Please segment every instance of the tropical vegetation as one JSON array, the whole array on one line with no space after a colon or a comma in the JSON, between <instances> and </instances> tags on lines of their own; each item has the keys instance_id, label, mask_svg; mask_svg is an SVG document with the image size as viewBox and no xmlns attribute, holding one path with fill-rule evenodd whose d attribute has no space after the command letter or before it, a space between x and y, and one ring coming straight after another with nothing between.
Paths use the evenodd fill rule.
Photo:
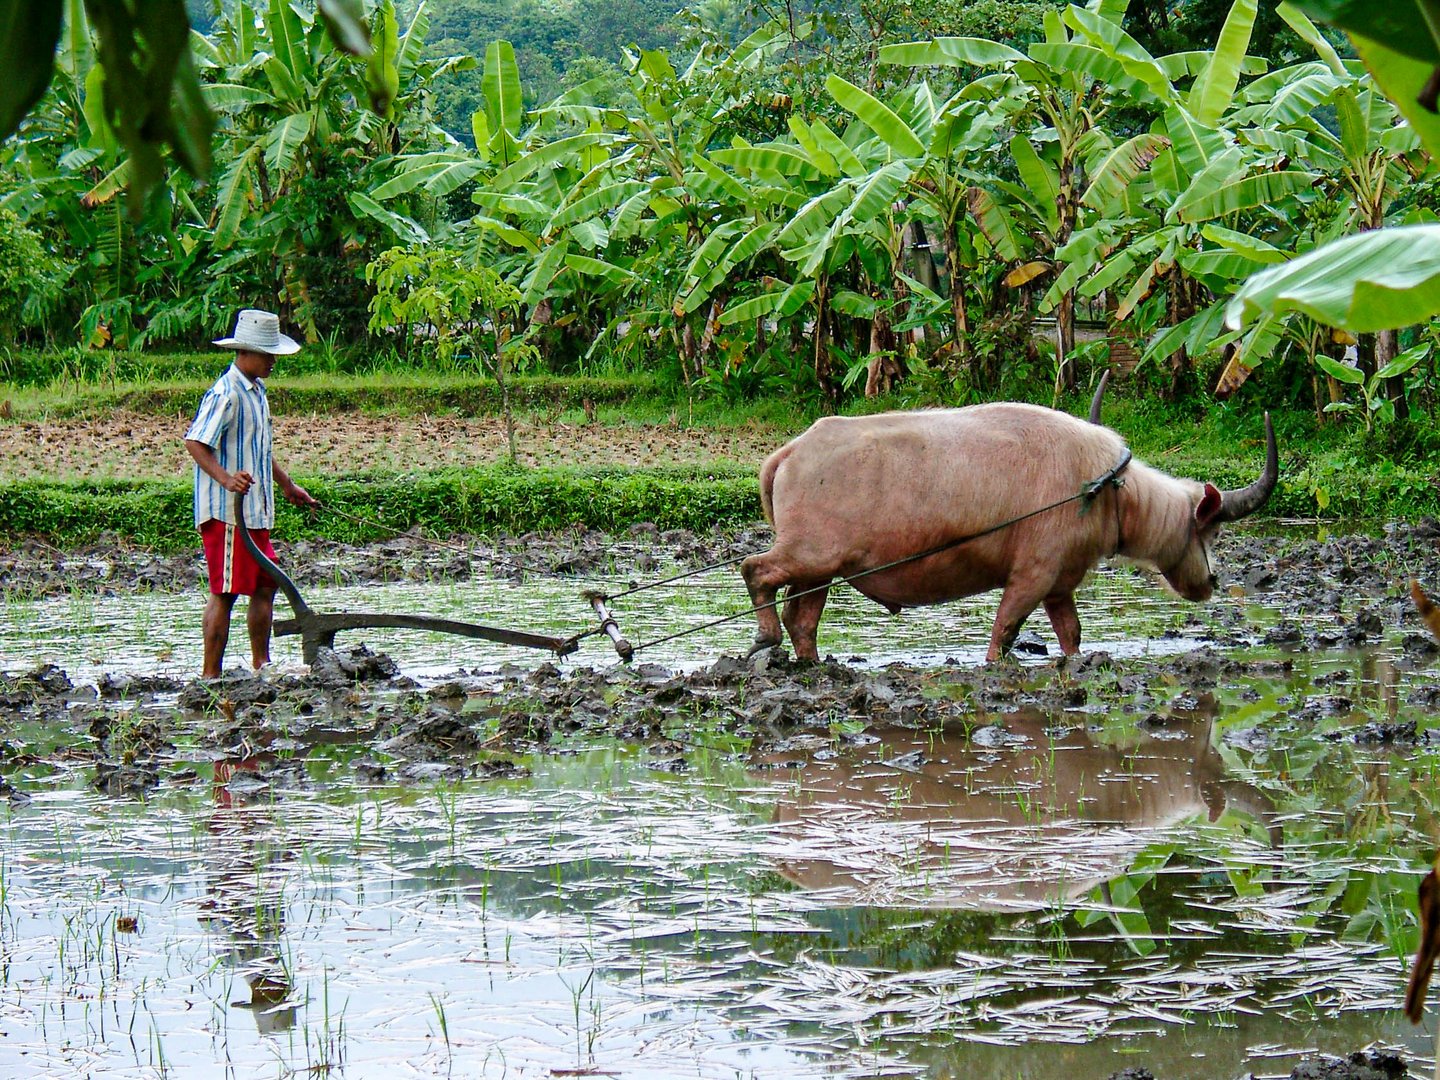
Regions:
<instances>
[{"instance_id":1,"label":"tropical vegetation","mask_svg":"<svg viewBox=\"0 0 1440 1080\"><path fill-rule=\"evenodd\" d=\"M1133 370L1142 391L1171 398L1239 395L1328 417L1349 410L1370 426L1435 408L1436 329L1422 300L1405 309L1406 322L1349 326L1314 302L1227 306L1254 272L1303 265L1324 245L1396 225L1433 231L1436 180L1423 111L1386 95L1343 36L1315 24L1302 8L1346 24L1326 2L1181 6L1214 40L1184 43L1160 6L1138 0L940 6L921 18L878 4L850 23L825 7L770 21L700 7L673 48L624 47L544 101L526 93L514 44L496 39L480 55L436 53L427 5L237 1L176 44L184 4L156 5L125 21L110 0L11 0L10 17L55 10L53 65L0 113L0 240L0 331L12 350L78 343L92 349L191 347L223 331L238 300L274 307L305 337L392 351L413 364L450 364L473 353L477 373L572 374L646 373L697 396L799 396L833 409L848 397L903 391L918 399L965 401L1003 394L1041 399L1077 388L1107 363ZM506 299L443 312L450 284L483 271ZM436 101L463 84L478 102L461 137L445 127ZM1256 25L1284 26L1256 53ZM993 36L958 34L990 19Z\"/></svg>"}]
</instances>

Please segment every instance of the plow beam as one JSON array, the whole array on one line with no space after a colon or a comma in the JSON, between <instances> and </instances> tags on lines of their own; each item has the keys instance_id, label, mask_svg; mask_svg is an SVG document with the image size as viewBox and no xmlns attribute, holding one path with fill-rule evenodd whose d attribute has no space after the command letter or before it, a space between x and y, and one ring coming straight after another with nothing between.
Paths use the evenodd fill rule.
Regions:
<instances>
[{"instance_id":1,"label":"plow beam","mask_svg":"<svg viewBox=\"0 0 1440 1080\"><path fill-rule=\"evenodd\" d=\"M319 613L310 608L292 579L258 548L245 525L243 511L243 495L235 494L232 503L241 540L261 568L269 575L286 597L294 614L292 618L274 621L272 629L276 637L301 635L303 660L307 664L313 664L321 647L333 648L336 633L342 630L369 628L401 628L425 630L550 651L562 657L578 650L577 640L489 626L445 618L421 615L375 613Z\"/></svg>"}]
</instances>

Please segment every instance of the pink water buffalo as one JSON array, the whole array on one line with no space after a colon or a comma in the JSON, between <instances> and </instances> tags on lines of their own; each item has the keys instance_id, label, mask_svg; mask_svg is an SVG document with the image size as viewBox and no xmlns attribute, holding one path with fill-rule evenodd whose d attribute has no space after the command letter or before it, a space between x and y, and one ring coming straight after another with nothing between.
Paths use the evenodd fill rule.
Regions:
<instances>
[{"instance_id":1,"label":"pink water buffalo","mask_svg":"<svg viewBox=\"0 0 1440 1080\"><path fill-rule=\"evenodd\" d=\"M778 590L788 586L782 620L798 659L818 659L816 633L831 582L972 535L1072 496L1119 464L1127 450L1115 431L1047 408L1027 404L993 403L964 408L825 418L768 457L759 472L763 510L777 533L771 549L745 559L741 569L760 623L754 651L781 643L781 623L775 608ZM1265 416L1266 462L1258 480L1244 488L1223 492L1211 484L1173 478L1134 460L1092 499L1071 501L964 544L852 581L855 589L893 612L1003 588L986 659L993 661L1009 650L1027 617L1042 603L1064 653L1077 653L1082 635L1073 593L1088 571L1104 558L1118 555L1157 570L1177 593L1192 601L1208 600L1215 585L1209 546L1220 525L1252 514L1268 500L1279 474L1273 427Z\"/></svg>"}]
</instances>

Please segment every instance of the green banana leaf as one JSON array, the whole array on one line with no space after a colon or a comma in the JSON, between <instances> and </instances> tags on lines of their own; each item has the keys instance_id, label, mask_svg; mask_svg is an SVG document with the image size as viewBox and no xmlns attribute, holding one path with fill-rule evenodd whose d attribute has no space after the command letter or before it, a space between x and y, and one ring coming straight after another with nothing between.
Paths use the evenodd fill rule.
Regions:
<instances>
[{"instance_id":1,"label":"green banana leaf","mask_svg":"<svg viewBox=\"0 0 1440 1080\"><path fill-rule=\"evenodd\" d=\"M1400 328L1420 323L1440 313L1440 224L1424 224L1383 229L1348 237L1323 246L1303 256L1252 276L1230 301L1226 311L1226 324L1237 330L1254 317L1298 310L1323 324L1358 333Z\"/></svg>"}]
</instances>

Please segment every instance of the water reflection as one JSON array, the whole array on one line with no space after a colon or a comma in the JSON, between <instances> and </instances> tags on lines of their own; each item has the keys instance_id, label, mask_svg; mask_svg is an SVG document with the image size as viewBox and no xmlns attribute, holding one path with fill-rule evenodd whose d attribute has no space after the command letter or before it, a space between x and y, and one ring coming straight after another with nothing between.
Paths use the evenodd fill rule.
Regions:
<instances>
[{"instance_id":1,"label":"water reflection","mask_svg":"<svg viewBox=\"0 0 1440 1080\"><path fill-rule=\"evenodd\" d=\"M1151 734L1129 735L1124 743L1103 741L1083 725L1054 730L1054 718L1035 711L1008 715L1003 729L931 732L889 728L871 732L842 751L825 750L797 760L793 753L764 755L758 765L790 768L794 786L776 802L774 819L797 853L778 860L777 868L787 879L841 904L924 906L998 912L1041 910L1078 897L1128 871L1136 855L1157 837L1191 820L1217 821L1229 811L1262 826L1274 845L1281 838L1269 799L1252 785L1227 778L1209 717L1177 723Z\"/></svg>"},{"instance_id":2,"label":"water reflection","mask_svg":"<svg viewBox=\"0 0 1440 1080\"><path fill-rule=\"evenodd\" d=\"M283 888L287 865L293 863L300 852L276 841L279 834L267 796L255 802L245 793L266 790L254 777L264 761L263 756L216 761L213 782L214 809L207 823L207 849L204 856L204 895L197 920L214 934L213 949L249 988L249 1001L231 1001L230 1007L251 1012L260 1035L288 1031L297 1019L292 980L284 955L287 899Z\"/></svg>"},{"instance_id":3,"label":"water reflection","mask_svg":"<svg viewBox=\"0 0 1440 1080\"><path fill-rule=\"evenodd\" d=\"M1284 1075L1272 1057L1306 1045L1345 1052L1378 1038L1410 1037L1395 1018L1404 968L1383 943L1344 936L1329 912L1342 868L1357 864L1346 818L1363 786L1352 756L1324 757L1334 791L1302 772L1303 744L1286 767L1295 795L1267 786L1286 811L1286 845L1267 846L1265 800L1220 767L1208 715L1140 736L1051 729L1043 716L1019 714L1008 727L1025 741L982 745L995 735L889 733L884 740L785 755L790 767L671 775L614 750L535 759L533 776L507 783L359 787L312 758L303 784L250 776L255 758L219 766L216 784L163 790L146 803L104 799L85 784L41 796L13 816L0 848L5 875L0 937L6 961L0 1008L12 1020L0 1048L0 1075L115 1076L172 1075L292 1075L437 1076L623 1075L629 1078L848 1078L891 1074L1051 1080L1110 1075L1122 1045L1162 1076ZM1170 943L1143 957L1115 937L1049 937L1057 920L1033 916L1040 905L1131 860L1138 838L1163 832L1187 853L1140 898ZM148 931L89 948L123 882L125 905ZM828 862L828 892L787 889L768 869ZM1224 871L1244 873L1257 850L1282 890L1244 891ZM878 906L903 891L976 908L922 913ZM1359 872L1398 871L1390 833L1383 854L1359 861ZM1390 794L1400 815L1411 772L1396 762ZM1015 883L1020 871L1061 875L1027 893ZM860 888L874 907L842 907ZM1206 824L1249 822L1248 833ZM1026 844L1047 856L1022 864ZM987 855L1001 870L977 874Z\"/></svg>"}]
</instances>

